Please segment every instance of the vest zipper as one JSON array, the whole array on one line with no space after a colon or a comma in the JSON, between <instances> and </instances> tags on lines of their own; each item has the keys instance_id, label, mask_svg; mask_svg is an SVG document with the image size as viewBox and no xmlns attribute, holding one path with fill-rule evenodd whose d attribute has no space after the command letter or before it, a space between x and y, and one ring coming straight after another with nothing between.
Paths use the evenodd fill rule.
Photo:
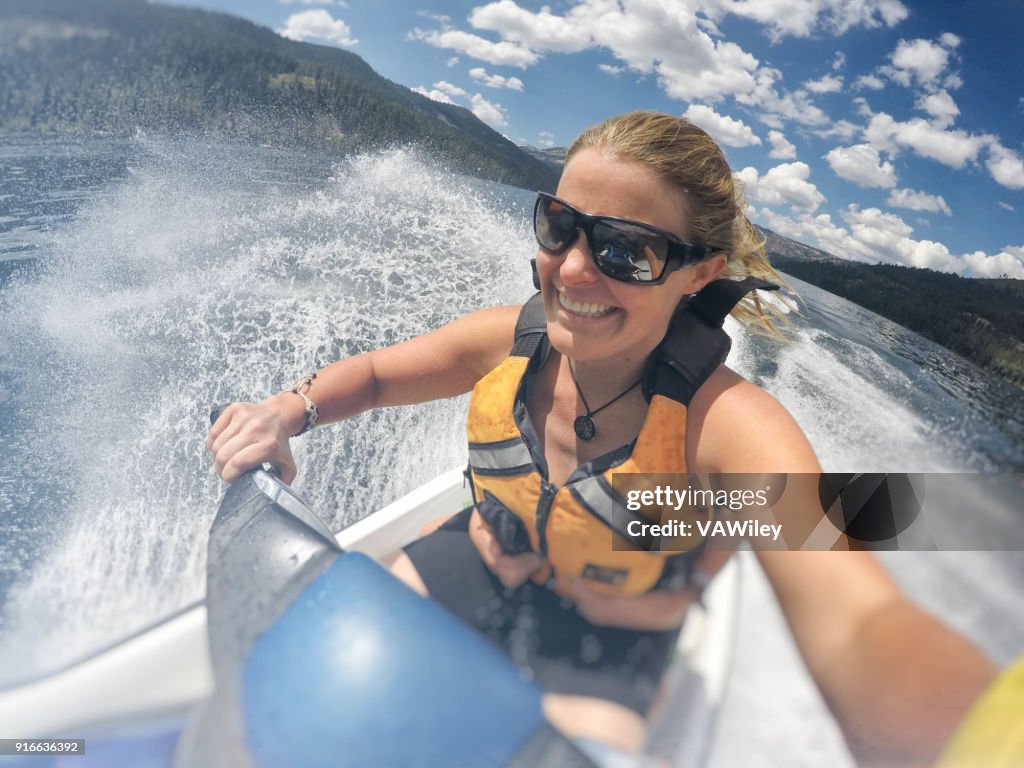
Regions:
<instances>
[{"instance_id":1,"label":"vest zipper","mask_svg":"<svg viewBox=\"0 0 1024 768\"><path fill-rule=\"evenodd\" d=\"M536 524L541 554L547 557L547 548L546 529L550 514L553 501L558 491L557 487L543 479L541 481L541 491L538 503L536 517Z\"/></svg>"}]
</instances>

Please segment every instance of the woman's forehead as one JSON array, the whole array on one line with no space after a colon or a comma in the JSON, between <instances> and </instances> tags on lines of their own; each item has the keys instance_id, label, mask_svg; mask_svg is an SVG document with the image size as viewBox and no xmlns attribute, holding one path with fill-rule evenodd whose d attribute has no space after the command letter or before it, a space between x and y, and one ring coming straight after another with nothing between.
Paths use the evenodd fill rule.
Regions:
<instances>
[{"instance_id":1,"label":"woman's forehead","mask_svg":"<svg viewBox=\"0 0 1024 768\"><path fill-rule=\"evenodd\" d=\"M586 213L634 219L683 236L689 218L684 192L656 175L654 171L636 161L619 157L599 147L590 147L575 153L565 166L556 195Z\"/></svg>"}]
</instances>

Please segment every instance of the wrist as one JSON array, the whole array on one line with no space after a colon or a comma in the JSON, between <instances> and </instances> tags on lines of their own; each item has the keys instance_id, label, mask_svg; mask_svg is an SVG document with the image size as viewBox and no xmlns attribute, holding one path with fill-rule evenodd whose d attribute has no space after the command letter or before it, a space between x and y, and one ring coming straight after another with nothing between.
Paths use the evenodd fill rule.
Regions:
<instances>
[{"instance_id":1,"label":"wrist","mask_svg":"<svg viewBox=\"0 0 1024 768\"><path fill-rule=\"evenodd\" d=\"M290 390L286 390L268 398L263 402L275 410L282 426L282 430L288 438L294 436L303 429L305 422L306 405L302 397Z\"/></svg>"}]
</instances>

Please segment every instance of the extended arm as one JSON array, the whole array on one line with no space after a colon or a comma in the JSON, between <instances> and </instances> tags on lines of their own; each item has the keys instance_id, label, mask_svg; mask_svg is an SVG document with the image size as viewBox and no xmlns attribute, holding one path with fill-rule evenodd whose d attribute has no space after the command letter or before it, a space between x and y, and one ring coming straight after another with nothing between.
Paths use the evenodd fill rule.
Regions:
<instances>
[{"instance_id":1,"label":"extended arm","mask_svg":"<svg viewBox=\"0 0 1024 768\"><path fill-rule=\"evenodd\" d=\"M855 758L863 765L931 766L971 704L995 677L992 663L967 639L908 601L871 553L858 551L762 552L756 553L776 596L805 663L835 717ZM700 394L712 396L703 411L707 440L697 447L703 464L723 472L820 473L820 467L802 431L785 409L765 393L734 375L718 377L718 390ZM808 495L801 506L811 511L811 523L822 514L813 483L806 483L807 474L789 478L793 487Z\"/></svg>"},{"instance_id":2,"label":"extended arm","mask_svg":"<svg viewBox=\"0 0 1024 768\"><path fill-rule=\"evenodd\" d=\"M757 555L777 597L805 663L838 722L855 758L863 765L932 765L972 703L994 678L995 670L990 661L966 638L942 624L935 617L909 602L869 552L762 552Z\"/></svg>"},{"instance_id":3,"label":"extended arm","mask_svg":"<svg viewBox=\"0 0 1024 768\"><path fill-rule=\"evenodd\" d=\"M319 371L305 394L319 407L321 424L340 421L372 408L418 403L465 393L506 354L512 343L518 307L498 307L467 315L435 331L395 345L338 361ZM278 467L286 483L294 478L295 468L287 440L302 427L305 404L301 397L285 391L256 404L236 403L228 407L210 430L207 442L217 470L229 483L251 468L268 461Z\"/></svg>"}]
</instances>

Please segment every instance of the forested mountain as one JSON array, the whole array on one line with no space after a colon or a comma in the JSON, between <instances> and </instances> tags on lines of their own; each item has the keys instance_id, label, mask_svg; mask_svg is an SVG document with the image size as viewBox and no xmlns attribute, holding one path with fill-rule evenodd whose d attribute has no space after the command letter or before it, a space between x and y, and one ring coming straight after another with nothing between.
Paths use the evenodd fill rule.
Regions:
<instances>
[{"instance_id":1,"label":"forested mountain","mask_svg":"<svg viewBox=\"0 0 1024 768\"><path fill-rule=\"evenodd\" d=\"M451 169L518 186L554 190L558 171L522 151L462 107L438 103L383 78L357 55L341 49L291 41L248 21L218 13L148 3L144 0L0 0L0 131L20 131L132 133L138 128L175 132L207 132L268 143L313 144L347 151L416 143Z\"/></svg>"},{"instance_id":2,"label":"forested mountain","mask_svg":"<svg viewBox=\"0 0 1024 768\"><path fill-rule=\"evenodd\" d=\"M553 167L560 173L564 162L568 147L539 148L528 145L520 145L521 149L532 156Z\"/></svg>"},{"instance_id":3,"label":"forested mountain","mask_svg":"<svg viewBox=\"0 0 1024 768\"><path fill-rule=\"evenodd\" d=\"M775 258L792 259L803 261L815 261L838 262L843 261L828 252L803 244L780 235L764 227L758 227L765 239L765 250Z\"/></svg>"}]
</instances>

